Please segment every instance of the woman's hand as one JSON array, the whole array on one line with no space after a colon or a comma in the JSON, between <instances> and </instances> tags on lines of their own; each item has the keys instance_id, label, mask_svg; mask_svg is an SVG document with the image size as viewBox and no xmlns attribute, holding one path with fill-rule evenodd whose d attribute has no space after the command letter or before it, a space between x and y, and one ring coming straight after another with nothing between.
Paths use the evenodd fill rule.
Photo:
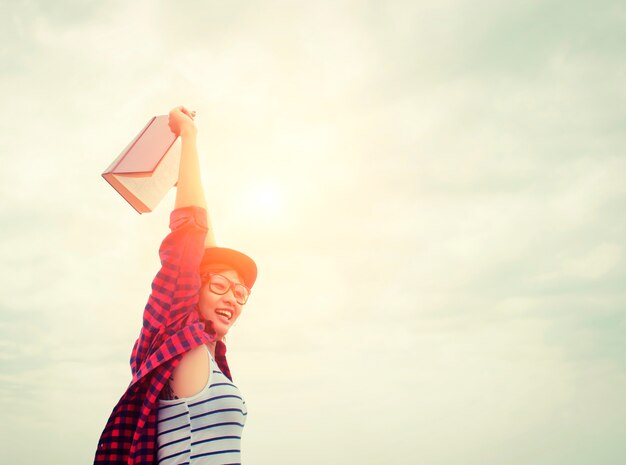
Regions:
<instances>
[{"instance_id":1,"label":"woman's hand","mask_svg":"<svg viewBox=\"0 0 626 465\"><path fill-rule=\"evenodd\" d=\"M190 110L183 106L177 106L169 112L169 128L177 135L183 137L190 135L196 135L197 129L194 119L195 119L196 112Z\"/></svg>"}]
</instances>

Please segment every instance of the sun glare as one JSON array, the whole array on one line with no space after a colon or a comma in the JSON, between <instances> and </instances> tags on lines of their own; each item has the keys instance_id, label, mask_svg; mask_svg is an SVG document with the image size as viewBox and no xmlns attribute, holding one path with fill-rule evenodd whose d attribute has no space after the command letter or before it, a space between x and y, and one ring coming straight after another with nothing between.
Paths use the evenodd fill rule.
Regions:
<instances>
[{"instance_id":1,"label":"sun glare","mask_svg":"<svg viewBox=\"0 0 626 465\"><path fill-rule=\"evenodd\" d=\"M285 201L283 191L274 183L269 181L252 185L245 193L241 199L250 215L265 217L275 217L283 213L285 205Z\"/></svg>"}]
</instances>

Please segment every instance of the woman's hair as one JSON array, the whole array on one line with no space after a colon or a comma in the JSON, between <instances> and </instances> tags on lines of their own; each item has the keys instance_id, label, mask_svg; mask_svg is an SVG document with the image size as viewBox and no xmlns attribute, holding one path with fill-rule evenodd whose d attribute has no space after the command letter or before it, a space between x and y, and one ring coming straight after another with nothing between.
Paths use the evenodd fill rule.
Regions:
<instances>
[{"instance_id":1,"label":"woman's hair","mask_svg":"<svg viewBox=\"0 0 626 465\"><path fill-rule=\"evenodd\" d=\"M201 276L202 286L208 282L208 278L210 274L220 273L226 271L233 271L237 272L237 275L240 281L245 285L247 285L242 279L240 274L230 266L224 264L216 263L203 267L201 272Z\"/></svg>"}]
</instances>

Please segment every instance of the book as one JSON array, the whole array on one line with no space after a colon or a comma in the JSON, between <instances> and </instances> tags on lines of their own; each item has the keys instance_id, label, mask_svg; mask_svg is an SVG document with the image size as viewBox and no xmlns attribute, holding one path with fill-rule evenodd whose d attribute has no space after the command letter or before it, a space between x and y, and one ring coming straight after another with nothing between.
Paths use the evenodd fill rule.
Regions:
<instances>
[{"instance_id":1,"label":"book","mask_svg":"<svg viewBox=\"0 0 626 465\"><path fill-rule=\"evenodd\" d=\"M177 182L181 150L178 136L171 131L168 124L169 119L168 115L153 116L147 124L102 174L105 180L139 213L151 212Z\"/></svg>"}]
</instances>

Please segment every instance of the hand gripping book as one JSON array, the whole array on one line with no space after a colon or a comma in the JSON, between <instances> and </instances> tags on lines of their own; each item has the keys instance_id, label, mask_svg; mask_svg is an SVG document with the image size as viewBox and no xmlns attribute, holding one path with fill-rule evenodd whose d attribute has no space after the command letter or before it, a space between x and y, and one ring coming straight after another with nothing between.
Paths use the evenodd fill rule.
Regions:
<instances>
[{"instance_id":1,"label":"hand gripping book","mask_svg":"<svg viewBox=\"0 0 626 465\"><path fill-rule=\"evenodd\" d=\"M147 124L105 171L102 175L138 213L151 212L178 180L179 163L181 151L179 139L171 130L168 125L168 115L159 115L151 118Z\"/></svg>"}]
</instances>

